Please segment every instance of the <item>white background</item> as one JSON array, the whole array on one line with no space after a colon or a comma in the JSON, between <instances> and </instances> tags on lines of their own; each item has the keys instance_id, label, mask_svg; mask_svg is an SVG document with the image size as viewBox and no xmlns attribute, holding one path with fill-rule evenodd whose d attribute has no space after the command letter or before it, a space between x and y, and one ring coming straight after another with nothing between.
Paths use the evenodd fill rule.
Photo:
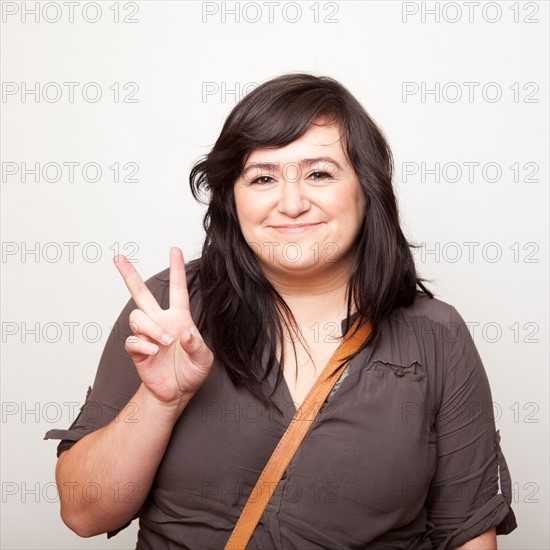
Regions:
<instances>
[{"instance_id":1,"label":"white background","mask_svg":"<svg viewBox=\"0 0 550 550\"><path fill-rule=\"evenodd\" d=\"M471 326L490 381L502 446L514 483L514 509L519 526L512 534L497 538L502 549L549 549L548 526L548 2L474 2L471 8L461 2L300 2L301 14L285 1L274 7L272 20L263 2L240 3L240 17L225 12L234 2L119 2L117 24L114 2L75 6L72 23L68 7L59 2L39 3L39 15L26 14L36 3L2 2L2 341L2 549L135 548L137 522L108 542L106 535L81 540L61 523L54 482L56 441L41 439L48 429L69 427L92 382L109 329L130 296L111 259L118 252L131 254L143 279L168 267L170 246L180 246L187 261L199 255L204 233L201 225L204 208L193 201L187 181L191 165L214 144L226 116L245 90L279 74L297 70L335 77L352 91L385 132L396 159L395 183L406 237L436 253L415 256L420 274L430 279L437 297L454 305ZM66 168L57 182L54 164L44 174L21 176L22 165L65 163L78 162L73 183ZM130 175L126 163L137 164L136 182L114 182L113 164L120 163L120 178ZM93 183L94 171L81 173L85 163L98 163L103 177ZM433 174L420 175L421 164L431 170L440 162L439 183ZM403 177L403 166L418 167L420 173ZM478 163L471 182L465 163ZM40 95L21 94L38 83ZM71 103L68 82L78 83ZM420 94L438 85L441 94ZM92 102L96 89L103 91L100 101ZM67 242L77 243L71 259ZM455 163L464 170L456 182ZM73 339L66 323L76 323ZM403 96L404 87L419 92ZM37 325L39 334L24 333ZM115 102L115 82L121 93Z\"/></svg>"}]
</instances>

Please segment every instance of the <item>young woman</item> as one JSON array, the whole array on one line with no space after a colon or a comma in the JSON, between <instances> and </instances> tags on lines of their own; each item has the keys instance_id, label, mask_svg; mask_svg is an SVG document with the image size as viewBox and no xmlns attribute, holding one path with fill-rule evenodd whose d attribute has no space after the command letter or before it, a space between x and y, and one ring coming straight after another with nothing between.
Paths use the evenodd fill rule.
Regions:
<instances>
[{"instance_id":1,"label":"young woman","mask_svg":"<svg viewBox=\"0 0 550 550\"><path fill-rule=\"evenodd\" d=\"M393 156L379 128L350 92L332 78L290 73L268 81L245 97L231 112L212 151L194 167L189 177L194 197L209 204L204 221L206 236L201 257L186 263L179 248L171 248L170 267L144 281L122 255L114 261L132 296L106 343L94 383L79 416L68 430L51 430L45 437L59 438L57 476L63 521L80 536L113 535L139 517L138 549L223 549L264 466L323 369L354 322L370 323L373 330L351 357L272 494L246 548L255 549L496 549L496 534L507 534L517 526L511 504L511 483L492 415L490 386L479 355L463 319L453 306L436 299L417 276L409 245L401 230L392 181ZM83 488L92 482L99 488L92 500Z\"/></svg>"}]
</instances>

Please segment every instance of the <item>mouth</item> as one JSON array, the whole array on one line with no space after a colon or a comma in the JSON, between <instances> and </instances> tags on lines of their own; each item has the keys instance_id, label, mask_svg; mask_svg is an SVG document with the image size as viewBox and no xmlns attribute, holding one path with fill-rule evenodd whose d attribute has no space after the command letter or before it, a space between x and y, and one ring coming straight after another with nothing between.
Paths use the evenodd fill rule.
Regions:
<instances>
[{"instance_id":1,"label":"mouth","mask_svg":"<svg viewBox=\"0 0 550 550\"><path fill-rule=\"evenodd\" d=\"M321 222L313 224L287 224L285 225L269 226L281 233L288 233L292 234L305 232L316 227L320 225Z\"/></svg>"}]
</instances>

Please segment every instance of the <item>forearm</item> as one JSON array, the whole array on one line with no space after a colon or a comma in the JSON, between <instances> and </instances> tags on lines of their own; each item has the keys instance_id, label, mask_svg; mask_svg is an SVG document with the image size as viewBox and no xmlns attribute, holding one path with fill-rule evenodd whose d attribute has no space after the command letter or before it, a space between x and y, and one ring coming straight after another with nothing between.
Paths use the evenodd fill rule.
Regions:
<instances>
[{"instance_id":1,"label":"forearm","mask_svg":"<svg viewBox=\"0 0 550 550\"><path fill-rule=\"evenodd\" d=\"M142 384L127 406L106 426L84 437L60 456L56 469L56 480L60 496L62 521L80 536L91 536L117 529L132 519L147 497L160 462L168 445L173 427L190 398L182 402L176 407L164 406L155 401Z\"/></svg>"},{"instance_id":2,"label":"forearm","mask_svg":"<svg viewBox=\"0 0 550 550\"><path fill-rule=\"evenodd\" d=\"M497 550L496 531L497 529L493 528L470 540L459 547L457 547L453 550Z\"/></svg>"}]
</instances>

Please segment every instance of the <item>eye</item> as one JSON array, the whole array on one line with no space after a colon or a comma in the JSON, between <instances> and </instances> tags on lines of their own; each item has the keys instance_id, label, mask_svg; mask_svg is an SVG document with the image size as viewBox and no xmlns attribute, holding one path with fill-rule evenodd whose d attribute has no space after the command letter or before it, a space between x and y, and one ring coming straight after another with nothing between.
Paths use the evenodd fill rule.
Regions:
<instances>
[{"instance_id":1,"label":"eye","mask_svg":"<svg viewBox=\"0 0 550 550\"><path fill-rule=\"evenodd\" d=\"M317 182L320 181L324 181L328 179L333 179L333 176L327 172L321 171L316 171L314 172L307 177L310 178Z\"/></svg>"},{"instance_id":2,"label":"eye","mask_svg":"<svg viewBox=\"0 0 550 550\"><path fill-rule=\"evenodd\" d=\"M272 177L263 175L265 176L260 176L254 179L249 183L253 184L265 184L270 183L275 180Z\"/></svg>"}]
</instances>

